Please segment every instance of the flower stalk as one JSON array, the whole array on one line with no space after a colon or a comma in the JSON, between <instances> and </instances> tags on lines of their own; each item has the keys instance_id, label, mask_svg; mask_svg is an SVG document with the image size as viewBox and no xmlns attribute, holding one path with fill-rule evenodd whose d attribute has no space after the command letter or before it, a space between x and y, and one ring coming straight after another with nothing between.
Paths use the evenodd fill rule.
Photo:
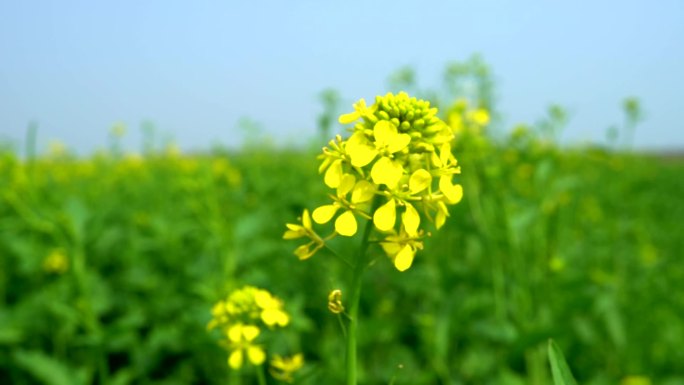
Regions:
<instances>
[{"instance_id":1,"label":"flower stalk","mask_svg":"<svg viewBox=\"0 0 684 385\"><path fill-rule=\"evenodd\" d=\"M369 264L369 247L371 243L387 256L397 271L404 272L410 268L418 251L423 249L424 238L431 233L422 227L431 221L436 229L442 228L449 214L448 206L460 203L464 190L459 183L461 169L452 152L451 143L455 136L452 126L447 124L437 116L437 108L431 107L428 101L416 99L402 92L396 95L390 93L375 98L375 102L369 107L363 99L354 104L354 112L341 115L338 122L348 126L350 134L346 139L338 135L323 148L319 170L323 177L323 181L331 190L330 201L310 211L305 208L298 223L288 223L283 239L303 239L307 240L293 251L300 260L307 260L322 249L332 250L327 242L337 237L358 237L359 220L364 226L358 253L348 264L351 270L348 310L348 327L346 331L346 385L356 385L358 380L357 340L363 275ZM329 296L328 308L339 317L344 308L339 300ZM332 230L328 235L320 235L314 225L323 225ZM334 256L344 261L349 261L333 252Z\"/></svg>"},{"instance_id":2,"label":"flower stalk","mask_svg":"<svg viewBox=\"0 0 684 385\"><path fill-rule=\"evenodd\" d=\"M359 310L362 286L363 278L363 274L367 265L367 253L369 245L369 239L373 225L371 220L367 220L359 249L353 270L351 288L351 298L349 314L349 324L346 335L347 340L346 371L347 376L346 381L346 385L357 385L357 336L359 316ZM377 209L381 201L376 198L373 203L373 210Z\"/></svg>"}]
</instances>

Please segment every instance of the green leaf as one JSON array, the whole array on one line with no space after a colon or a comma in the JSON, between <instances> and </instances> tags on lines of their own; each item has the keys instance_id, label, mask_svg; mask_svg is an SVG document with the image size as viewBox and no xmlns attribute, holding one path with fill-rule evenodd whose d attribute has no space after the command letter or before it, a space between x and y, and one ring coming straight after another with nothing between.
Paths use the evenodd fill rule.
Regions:
<instances>
[{"instance_id":1,"label":"green leaf","mask_svg":"<svg viewBox=\"0 0 684 385\"><path fill-rule=\"evenodd\" d=\"M34 378L47 385L76 385L84 383L79 375L77 377L77 372L63 363L39 351L34 351L18 350L13 353L14 361L18 366L31 374Z\"/></svg>"},{"instance_id":2,"label":"green leaf","mask_svg":"<svg viewBox=\"0 0 684 385\"><path fill-rule=\"evenodd\" d=\"M550 338L548 346L548 354L553 377L554 383L556 385L577 385L577 384L558 345Z\"/></svg>"}]
</instances>

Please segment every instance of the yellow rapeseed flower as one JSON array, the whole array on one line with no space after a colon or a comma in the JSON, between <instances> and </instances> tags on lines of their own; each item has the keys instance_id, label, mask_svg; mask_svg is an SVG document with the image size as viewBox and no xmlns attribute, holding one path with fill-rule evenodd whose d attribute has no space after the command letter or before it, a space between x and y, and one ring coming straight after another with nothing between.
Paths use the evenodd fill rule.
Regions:
<instances>
[{"instance_id":1,"label":"yellow rapeseed flower","mask_svg":"<svg viewBox=\"0 0 684 385\"><path fill-rule=\"evenodd\" d=\"M286 239L309 237L311 242L298 247L294 253L301 259L309 258L335 235L354 236L358 231L357 217L371 220L386 253L400 272L410 267L416 252L422 247L420 240L424 232L421 228L425 221L434 222L437 229L443 226L449 214L447 206L459 203L463 196L463 187L455 180L462 171L451 151L451 142L455 137L453 127L445 123L437 117L437 109L430 106L429 102L410 97L405 92L377 97L371 107L362 99L354 105L354 112L340 116L340 123L351 125L349 138L344 139L339 135L323 149L319 170L327 187L337 191L329 196L332 201L313 210L313 220L318 224L326 224L334 218L334 232L323 238L316 235L312 228L303 221L302 225L287 224ZM475 110L467 118L480 125L487 124L489 117L485 110ZM462 112L466 111L464 103Z\"/></svg>"},{"instance_id":2,"label":"yellow rapeseed flower","mask_svg":"<svg viewBox=\"0 0 684 385\"><path fill-rule=\"evenodd\" d=\"M289 322L289 316L282 308L282 301L274 297L267 290L257 290L254 295L254 299L257 306L261 309L260 316L263 322L268 326L273 326L277 325L282 327L287 325Z\"/></svg>"},{"instance_id":3,"label":"yellow rapeseed flower","mask_svg":"<svg viewBox=\"0 0 684 385\"><path fill-rule=\"evenodd\" d=\"M224 337L221 343L229 349L228 365L234 369L239 369L246 360L255 365L260 365L266 360L266 354L264 348L256 342L261 332L260 326L270 330L288 325L290 321L290 317L283 307L283 302L266 290L251 286L245 286L231 292L226 298L217 302L211 309L212 318L207 325L207 330L219 329Z\"/></svg>"},{"instance_id":4,"label":"yellow rapeseed flower","mask_svg":"<svg viewBox=\"0 0 684 385\"><path fill-rule=\"evenodd\" d=\"M312 227L311 216L306 208L303 212L301 219L302 224L286 224L287 230L283 235L283 239L296 239L304 237L311 239L309 243L299 246L294 252L301 261L310 258L318 250L324 246L324 242L314 231Z\"/></svg>"},{"instance_id":5,"label":"yellow rapeseed flower","mask_svg":"<svg viewBox=\"0 0 684 385\"><path fill-rule=\"evenodd\" d=\"M242 367L245 356L254 365L260 365L265 361L266 355L264 351L259 345L255 345L254 341L260 333L259 327L251 325L236 324L227 329L227 337L230 343L231 352L228 359L228 365L232 368L237 370Z\"/></svg>"},{"instance_id":6,"label":"yellow rapeseed flower","mask_svg":"<svg viewBox=\"0 0 684 385\"><path fill-rule=\"evenodd\" d=\"M291 383L294 381L293 374L300 369L304 364L303 354L299 353L291 357L283 357L279 355L275 355L271 361L269 371L274 378L280 381Z\"/></svg>"}]
</instances>

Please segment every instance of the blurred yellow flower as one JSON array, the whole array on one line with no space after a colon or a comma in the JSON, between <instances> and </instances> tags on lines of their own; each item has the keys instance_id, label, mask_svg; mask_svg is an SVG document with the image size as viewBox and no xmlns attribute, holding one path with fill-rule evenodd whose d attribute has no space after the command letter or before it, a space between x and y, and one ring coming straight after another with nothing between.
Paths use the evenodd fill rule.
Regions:
<instances>
[{"instance_id":1,"label":"blurred yellow flower","mask_svg":"<svg viewBox=\"0 0 684 385\"><path fill-rule=\"evenodd\" d=\"M54 249L44 258L42 266L44 271L48 273L58 274L62 274L68 271L69 265L69 261L66 255L62 249Z\"/></svg>"},{"instance_id":2,"label":"blurred yellow flower","mask_svg":"<svg viewBox=\"0 0 684 385\"><path fill-rule=\"evenodd\" d=\"M253 365L260 365L265 361L266 355L263 349L259 346L253 343L260 333L259 327L251 325L235 324L227 330L227 336L230 343L231 352L228 359L229 366L234 369L238 369L242 367L245 355Z\"/></svg>"},{"instance_id":3,"label":"blurred yellow flower","mask_svg":"<svg viewBox=\"0 0 684 385\"><path fill-rule=\"evenodd\" d=\"M261 308L261 312L260 316L262 320L266 325L271 326L277 325L282 327L287 325L289 322L289 316L282 308L283 304L280 300L274 297L267 290L257 290L254 295L254 299L258 307Z\"/></svg>"},{"instance_id":4,"label":"blurred yellow flower","mask_svg":"<svg viewBox=\"0 0 684 385\"><path fill-rule=\"evenodd\" d=\"M283 357L275 354L270 363L269 373L277 380L291 383L294 381L293 374L300 369L304 364L303 354L299 353L291 357Z\"/></svg>"}]
</instances>

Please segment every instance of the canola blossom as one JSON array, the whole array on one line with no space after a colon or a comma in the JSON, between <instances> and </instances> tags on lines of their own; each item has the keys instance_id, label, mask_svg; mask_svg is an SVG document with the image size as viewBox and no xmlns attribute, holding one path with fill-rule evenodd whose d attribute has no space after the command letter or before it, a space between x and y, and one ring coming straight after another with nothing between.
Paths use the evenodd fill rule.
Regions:
<instances>
[{"instance_id":1,"label":"canola blossom","mask_svg":"<svg viewBox=\"0 0 684 385\"><path fill-rule=\"evenodd\" d=\"M260 365L264 363L266 358L266 353L263 347L256 341L261 333L261 328L273 329L277 327L283 327L289 324L290 316L284 311L282 301L266 290L250 286L245 286L230 293L227 298L216 303L211 310L212 318L206 327L210 330L219 329L225 339L221 342L229 349L228 365L233 369L240 369L246 360L255 365Z\"/></svg>"},{"instance_id":2,"label":"canola blossom","mask_svg":"<svg viewBox=\"0 0 684 385\"><path fill-rule=\"evenodd\" d=\"M423 239L426 233L423 223L432 221L437 229L441 228L449 215L448 206L458 203L463 197L463 188L454 180L461 170L451 150L451 143L455 136L453 127L442 121L428 101L420 100L401 92L377 97L371 107L362 99L355 103L353 112L340 116L339 122L351 126L349 138L344 139L339 135L326 146L319 158L321 162L319 169L325 184L335 192L329 195L331 202L314 209L311 215L306 209L301 218L301 224L288 224L284 239L309 238L309 242L296 248L295 253L300 259L308 259L324 246L326 241L338 235L348 237L354 236L359 230L359 219L371 220L376 231L376 240L400 272L409 269L417 251L423 249ZM314 230L312 221L321 226L334 220L333 233L323 238Z\"/></svg>"},{"instance_id":3,"label":"canola blossom","mask_svg":"<svg viewBox=\"0 0 684 385\"><path fill-rule=\"evenodd\" d=\"M276 379L283 382L292 383L294 380L293 374L304 366L304 356L300 353L294 355L291 357L284 357L277 355L274 356L270 363L269 373Z\"/></svg>"}]
</instances>

